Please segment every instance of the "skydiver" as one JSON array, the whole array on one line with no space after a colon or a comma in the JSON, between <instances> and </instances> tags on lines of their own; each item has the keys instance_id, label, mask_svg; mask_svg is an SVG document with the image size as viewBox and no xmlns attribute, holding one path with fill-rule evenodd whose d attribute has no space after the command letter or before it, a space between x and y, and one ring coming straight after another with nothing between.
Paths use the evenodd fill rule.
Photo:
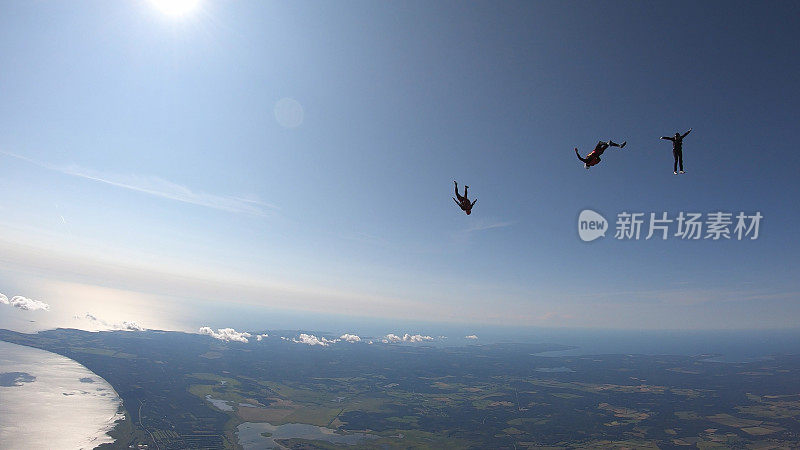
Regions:
<instances>
[{"instance_id":1,"label":"skydiver","mask_svg":"<svg viewBox=\"0 0 800 450\"><path fill-rule=\"evenodd\" d=\"M470 187L465 185L465 192L462 197L459 193L458 186L456 181L454 181L455 187L455 193L456 197L452 199L456 202L456 204L468 215L472 214L471 213L472 208L478 200L476 199L470 203L468 196L468 188Z\"/></svg>"},{"instance_id":2,"label":"skydiver","mask_svg":"<svg viewBox=\"0 0 800 450\"><path fill-rule=\"evenodd\" d=\"M594 150L587 155L586 158L582 158L579 153L577 148L574 149L577 156L579 160L584 163L585 168L588 169L592 166L598 164L601 160L600 155L602 155L605 150L610 147L615 147L624 148L627 142L625 140L622 144L618 144L610 140L606 142L602 141L598 142Z\"/></svg>"},{"instance_id":3,"label":"skydiver","mask_svg":"<svg viewBox=\"0 0 800 450\"><path fill-rule=\"evenodd\" d=\"M662 136L660 139L668 140L672 141L673 145L674 167L673 173L677 175L678 173L678 167L680 163L680 173L682 174L686 173L684 171L682 157L682 140L692 131L692 127L687 132L682 135L677 131L673 137L666 136Z\"/></svg>"}]
</instances>

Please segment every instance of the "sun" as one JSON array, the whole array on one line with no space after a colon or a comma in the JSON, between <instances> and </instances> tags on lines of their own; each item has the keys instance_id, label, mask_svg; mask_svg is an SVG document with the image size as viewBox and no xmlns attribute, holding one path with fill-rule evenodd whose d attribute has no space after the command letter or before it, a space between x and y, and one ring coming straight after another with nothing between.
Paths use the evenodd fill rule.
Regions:
<instances>
[{"instance_id":1,"label":"sun","mask_svg":"<svg viewBox=\"0 0 800 450\"><path fill-rule=\"evenodd\" d=\"M150 0L153 5L164 14L172 16L182 16L195 10L200 2L200 0Z\"/></svg>"}]
</instances>

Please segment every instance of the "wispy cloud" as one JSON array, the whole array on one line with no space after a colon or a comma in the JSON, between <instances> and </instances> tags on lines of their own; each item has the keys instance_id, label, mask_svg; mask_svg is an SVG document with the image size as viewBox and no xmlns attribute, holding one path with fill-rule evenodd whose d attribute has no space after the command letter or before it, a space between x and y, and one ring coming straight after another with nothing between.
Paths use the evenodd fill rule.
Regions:
<instances>
[{"instance_id":1,"label":"wispy cloud","mask_svg":"<svg viewBox=\"0 0 800 450\"><path fill-rule=\"evenodd\" d=\"M124 174L99 171L74 164L61 166L44 163L10 152L0 151L4 155L19 159L43 168L67 175L78 177L162 198L200 206L235 213L240 213L258 216L267 216L273 210L278 208L274 205L263 202L257 199L213 194L201 191L193 190L186 186L169 181L155 176L132 174Z\"/></svg>"},{"instance_id":2,"label":"wispy cloud","mask_svg":"<svg viewBox=\"0 0 800 450\"><path fill-rule=\"evenodd\" d=\"M491 218L475 218L475 220L470 220L469 225L464 228L451 233L451 237L456 245L462 246L474 239L478 233L488 232L494 230L505 228L512 226L516 222L495 219Z\"/></svg>"},{"instance_id":3,"label":"wispy cloud","mask_svg":"<svg viewBox=\"0 0 800 450\"><path fill-rule=\"evenodd\" d=\"M469 335L465 336L465 339L477 340L478 338L478 336L473 334L474 335Z\"/></svg>"},{"instance_id":4,"label":"wispy cloud","mask_svg":"<svg viewBox=\"0 0 800 450\"><path fill-rule=\"evenodd\" d=\"M482 220L480 221L476 221L469 227L462 231L464 233L471 233L495 229L509 227L515 223L512 221L486 220Z\"/></svg>"},{"instance_id":5,"label":"wispy cloud","mask_svg":"<svg viewBox=\"0 0 800 450\"><path fill-rule=\"evenodd\" d=\"M0 294L0 303L14 307L24 311L34 311L39 310L50 311L50 305L41 301L32 299L22 296L14 296L9 300L7 296L1 293Z\"/></svg>"},{"instance_id":6,"label":"wispy cloud","mask_svg":"<svg viewBox=\"0 0 800 450\"><path fill-rule=\"evenodd\" d=\"M475 220L471 220L469 225L466 228L453 232L451 236L456 242L461 243L469 240L477 233L504 228L512 226L516 222L500 220L492 219L477 219Z\"/></svg>"},{"instance_id":7,"label":"wispy cloud","mask_svg":"<svg viewBox=\"0 0 800 450\"><path fill-rule=\"evenodd\" d=\"M548 322L557 321L562 322L566 320L570 320L575 317L571 314L565 314L552 311L548 311L537 317L541 321Z\"/></svg>"},{"instance_id":8,"label":"wispy cloud","mask_svg":"<svg viewBox=\"0 0 800 450\"><path fill-rule=\"evenodd\" d=\"M110 323L105 321L90 313L86 313L82 318L101 326L106 329L128 331L146 331L147 329L134 321L124 321L121 323ZM81 319L78 315L74 318Z\"/></svg>"}]
</instances>

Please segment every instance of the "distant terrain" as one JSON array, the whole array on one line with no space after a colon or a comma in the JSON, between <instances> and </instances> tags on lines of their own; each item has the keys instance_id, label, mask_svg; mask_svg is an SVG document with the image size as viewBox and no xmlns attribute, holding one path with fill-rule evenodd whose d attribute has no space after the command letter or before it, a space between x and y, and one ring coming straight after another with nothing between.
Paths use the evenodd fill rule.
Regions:
<instances>
[{"instance_id":1,"label":"distant terrain","mask_svg":"<svg viewBox=\"0 0 800 450\"><path fill-rule=\"evenodd\" d=\"M541 352L566 348L558 345L501 344L440 347L342 342L324 347L291 342L275 336L246 343L221 341L208 336L175 332L87 332L69 329L58 329L30 335L0 329L0 340L40 348L72 358L109 382L123 399L127 417L114 431L119 449L142 444L161 449L204 448L240 448L236 430L287 448L515 448L543 446L593 448L797 448L800 443L800 356L773 356L756 362L726 363L712 361L712 355L682 356L611 355L546 357ZM25 374L5 374L5 382L22 382Z\"/></svg>"}]
</instances>

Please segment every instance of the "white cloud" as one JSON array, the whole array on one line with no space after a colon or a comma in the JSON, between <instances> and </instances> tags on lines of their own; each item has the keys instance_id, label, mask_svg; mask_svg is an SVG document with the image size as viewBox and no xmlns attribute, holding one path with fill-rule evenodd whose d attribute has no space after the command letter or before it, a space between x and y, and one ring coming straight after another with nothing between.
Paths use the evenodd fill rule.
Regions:
<instances>
[{"instance_id":1,"label":"white cloud","mask_svg":"<svg viewBox=\"0 0 800 450\"><path fill-rule=\"evenodd\" d=\"M13 296L10 300L4 295L0 294L0 304L6 304L24 311L34 311L39 310L50 311L50 305L41 301L32 299L22 296Z\"/></svg>"},{"instance_id":2,"label":"white cloud","mask_svg":"<svg viewBox=\"0 0 800 450\"><path fill-rule=\"evenodd\" d=\"M265 338L269 337L269 335L267 334L258 334L260 335L256 335L256 337L257 341L261 341Z\"/></svg>"},{"instance_id":3,"label":"white cloud","mask_svg":"<svg viewBox=\"0 0 800 450\"><path fill-rule=\"evenodd\" d=\"M402 341L402 338L394 334L390 334L392 333L386 335L384 339L381 341L384 343L397 343Z\"/></svg>"},{"instance_id":4,"label":"white cloud","mask_svg":"<svg viewBox=\"0 0 800 450\"><path fill-rule=\"evenodd\" d=\"M424 336L419 334L413 335L405 334L403 338L403 342L408 342L417 343L425 341L432 341L434 338L430 336Z\"/></svg>"},{"instance_id":5,"label":"white cloud","mask_svg":"<svg viewBox=\"0 0 800 450\"><path fill-rule=\"evenodd\" d=\"M340 338L342 341L351 342L349 343L361 342L361 338L357 335L351 334L346 334L348 333L341 335Z\"/></svg>"},{"instance_id":6,"label":"white cloud","mask_svg":"<svg viewBox=\"0 0 800 450\"><path fill-rule=\"evenodd\" d=\"M144 331L147 330L136 322L130 321L123 321L121 328L122 330L131 331Z\"/></svg>"},{"instance_id":7,"label":"white cloud","mask_svg":"<svg viewBox=\"0 0 800 450\"><path fill-rule=\"evenodd\" d=\"M313 346L314 345L327 346L328 344L324 342L315 336L303 333L297 338L291 340L296 343L301 343Z\"/></svg>"},{"instance_id":8,"label":"white cloud","mask_svg":"<svg viewBox=\"0 0 800 450\"><path fill-rule=\"evenodd\" d=\"M391 333L386 335L382 342L385 343L398 343L403 342L414 343L418 343L426 341L431 341L435 339L430 336L417 334L413 335L406 333L401 337Z\"/></svg>"},{"instance_id":9,"label":"white cloud","mask_svg":"<svg viewBox=\"0 0 800 450\"><path fill-rule=\"evenodd\" d=\"M478 339L477 335L473 335L475 334L466 336L464 337L467 339L477 340Z\"/></svg>"},{"instance_id":10,"label":"white cloud","mask_svg":"<svg viewBox=\"0 0 800 450\"><path fill-rule=\"evenodd\" d=\"M298 337L291 340L296 343L301 343L313 346L314 345L326 346L340 341L340 339L335 339L331 340L324 337L320 338L316 337L317 336L301 333Z\"/></svg>"},{"instance_id":11,"label":"white cloud","mask_svg":"<svg viewBox=\"0 0 800 450\"><path fill-rule=\"evenodd\" d=\"M201 327L198 331L199 334L208 335L216 339L228 342L232 341L245 343L249 342L248 338L252 337L251 333L243 332L238 332L232 328L225 328L219 329L215 332L212 328L205 326L207 327Z\"/></svg>"},{"instance_id":12,"label":"white cloud","mask_svg":"<svg viewBox=\"0 0 800 450\"><path fill-rule=\"evenodd\" d=\"M39 310L50 311L50 306L46 303L38 300L34 300L23 296L14 296L9 300L7 296L1 293L0 294L0 304L9 305L25 311L32 311Z\"/></svg>"}]
</instances>

